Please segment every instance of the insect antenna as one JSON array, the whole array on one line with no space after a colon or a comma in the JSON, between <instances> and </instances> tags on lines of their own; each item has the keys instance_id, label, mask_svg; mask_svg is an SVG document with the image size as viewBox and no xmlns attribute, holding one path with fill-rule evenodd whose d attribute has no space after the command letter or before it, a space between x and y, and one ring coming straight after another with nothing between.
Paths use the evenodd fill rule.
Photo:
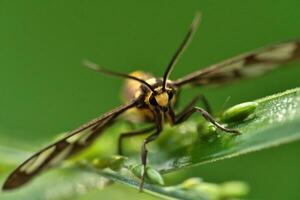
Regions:
<instances>
[{"instance_id":1,"label":"insect antenna","mask_svg":"<svg viewBox=\"0 0 300 200\"><path fill-rule=\"evenodd\" d=\"M196 12L195 16L191 25L184 39L176 51L168 65L164 74L163 79L163 90L165 90L168 78L178 60L188 45L192 38L199 24L201 16L201 14L200 12Z\"/></svg>"},{"instance_id":2,"label":"insect antenna","mask_svg":"<svg viewBox=\"0 0 300 200\"><path fill-rule=\"evenodd\" d=\"M155 91L151 85L144 80L138 78L127 74L125 74L118 72L112 71L104 68L92 62L87 60L83 60L83 64L88 68L99 72L105 74L113 76L115 76L130 79L137 81L143 84L148 87L151 91L155 93Z\"/></svg>"}]
</instances>

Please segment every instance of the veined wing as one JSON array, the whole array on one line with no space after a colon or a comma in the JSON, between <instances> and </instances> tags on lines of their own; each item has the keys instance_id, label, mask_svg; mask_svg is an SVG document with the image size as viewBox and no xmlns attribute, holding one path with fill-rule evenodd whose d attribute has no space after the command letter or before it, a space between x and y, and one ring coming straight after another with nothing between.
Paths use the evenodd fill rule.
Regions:
<instances>
[{"instance_id":1,"label":"veined wing","mask_svg":"<svg viewBox=\"0 0 300 200\"><path fill-rule=\"evenodd\" d=\"M85 148L91 144L97 136L103 132L103 131L115 118L128 109L136 105L136 100L126 105L121 106L97 118L70 132L67 136L52 144L48 146L36 153L24 162L12 172L6 180L3 186L3 190L14 189L21 186L31 180L35 176L45 169L54 165L59 164L63 160L67 158L77 152Z\"/></svg>"},{"instance_id":2,"label":"veined wing","mask_svg":"<svg viewBox=\"0 0 300 200\"><path fill-rule=\"evenodd\" d=\"M229 82L244 78L249 78L259 76L273 69L278 67L282 64L299 59L300 59L300 40L296 40L294 41L284 42L244 54L225 61L211 66L195 72L181 78L173 82L177 86L179 87L186 84L196 84L203 85L220 84Z\"/></svg>"}]
</instances>

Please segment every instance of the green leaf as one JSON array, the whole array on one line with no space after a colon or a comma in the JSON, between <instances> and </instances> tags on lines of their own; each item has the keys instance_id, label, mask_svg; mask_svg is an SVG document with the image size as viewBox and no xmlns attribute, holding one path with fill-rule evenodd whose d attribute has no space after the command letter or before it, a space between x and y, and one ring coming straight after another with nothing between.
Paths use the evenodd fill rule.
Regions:
<instances>
[{"instance_id":1,"label":"green leaf","mask_svg":"<svg viewBox=\"0 0 300 200\"><path fill-rule=\"evenodd\" d=\"M191 200L195 199L202 200L208 200L207 195L204 193L187 193L187 192L175 187L174 188L170 187L162 187L146 183L144 185L143 191L154 196L165 199L182 199ZM102 176L122 184L128 185L130 187L134 187L132 188L138 189L140 184L139 180L133 178L127 175L128 176L120 175L120 174L108 171L103 171L88 167L87 165L86 168L87 170L92 171Z\"/></svg>"},{"instance_id":2,"label":"green leaf","mask_svg":"<svg viewBox=\"0 0 300 200\"><path fill-rule=\"evenodd\" d=\"M167 173L182 168L211 162L232 157L282 144L300 139L300 88L296 88L285 92L257 100L257 107L249 117L245 118L241 121L230 123L230 127L240 130L241 135L236 136L217 130L206 122L199 116L195 116L189 120L177 126L171 127L165 126L160 138L155 142L149 144L149 165L158 169L162 173ZM34 195L38 195L38 198L44 198L47 193L56 194L58 198L66 195L65 191L69 188L68 194L71 194L70 198L80 194L78 187L83 187L88 190L93 189L90 185L96 185L93 178L95 172L100 175L107 178L132 187L137 188L139 184L139 180L127 174L117 173L111 171L88 168L89 171L74 167L54 170L43 175L44 178L37 177L37 180L18 191L11 193L0 194L1 199L8 199ZM219 191L220 185L212 184L207 184L201 185L200 193L196 194L192 192L183 191L182 188L157 186L145 183L145 191L161 198L174 199L208 199L207 194L203 191L208 191L212 193ZM110 149L119 133L129 131L130 127L123 123L119 123L106 131L111 133L107 134L95 143L92 148L77 157L75 161L86 159L93 160L100 151L102 156L114 155L115 150ZM0 166L12 166L27 157L28 153L5 148L0 148L1 161ZM139 163L139 152L141 141L145 136L126 141L124 145L126 154L129 158L127 163ZM243 193L244 186L240 185L241 191L236 191L232 190L234 183L222 185L222 194L236 194ZM54 193L58 187L62 192ZM58 179L63 181L56 185Z\"/></svg>"},{"instance_id":3,"label":"green leaf","mask_svg":"<svg viewBox=\"0 0 300 200\"><path fill-rule=\"evenodd\" d=\"M199 121L195 118L177 127L170 128L173 133L167 135L161 143L159 149L152 154L158 154L162 151L163 160L158 156L150 156L150 163L157 166L164 173L176 170L180 168L202 164L233 157L286 143L295 141L300 139L300 88L296 88L288 91L263 98L255 101L258 104L252 116L241 122L231 123L230 127L239 130L242 134L237 136L233 136L228 133L220 131L216 134L211 131L202 133L203 128L199 130ZM193 141L189 144L181 144L189 134L193 135L198 131L198 138ZM165 153L169 150L163 150L162 147L175 146L177 145L180 147L175 150ZM178 144L169 142L177 138ZM166 130L167 134L171 130Z\"/></svg>"},{"instance_id":4,"label":"green leaf","mask_svg":"<svg viewBox=\"0 0 300 200\"><path fill-rule=\"evenodd\" d=\"M0 192L0 200L23 199L31 199L35 200L50 199L56 200L57 199L73 199L82 195L92 190L97 189L101 189L105 186L110 183L107 179L100 177L95 176L94 174L74 166L66 166L62 168L56 168L55 170L51 170L42 174L37 178L29 184L21 188L11 191ZM1 178L1 183L5 180L3 175Z\"/></svg>"},{"instance_id":5,"label":"green leaf","mask_svg":"<svg viewBox=\"0 0 300 200\"><path fill-rule=\"evenodd\" d=\"M222 200L220 199L228 200L235 199L237 200L244 196L248 194L249 190L248 185L242 182L235 181L233 182L227 182L220 184L208 183L203 181L199 178L191 178L186 180L180 184L166 187L145 183L142 191L154 196L165 199L169 199L202 200ZM92 172L96 173L101 176L125 185L138 189L140 182L136 179L127 174L125 169L120 173L116 173L112 171L108 170L99 170L92 167L88 165L84 165L85 169Z\"/></svg>"},{"instance_id":6,"label":"green leaf","mask_svg":"<svg viewBox=\"0 0 300 200\"><path fill-rule=\"evenodd\" d=\"M198 165L232 157L282 144L300 139L300 88L296 88L282 93L257 100L255 105L256 109L251 111L251 115L243 120L236 123L231 123L230 126L239 130L242 134L238 136L234 136L228 133L219 131L215 132L211 125L207 125L204 121L199 121L196 117L176 127L170 127L166 126L163 133L156 143L151 144L149 148L149 164L153 165L163 173L167 173L185 167ZM183 198L182 195L187 199L198 199L193 196L189 197L186 193L177 193L178 191L167 192L161 187L145 184L146 192L154 193L156 195L162 195L169 198ZM104 176L127 185L137 188L139 182L134 181L118 174L105 173L97 171ZM137 140L136 139L129 145L132 149ZM211 185L206 185L205 188L212 189ZM138 155L134 160L139 163ZM202 196L205 200L205 195L202 190ZM229 186L225 184L225 187Z\"/></svg>"}]
</instances>

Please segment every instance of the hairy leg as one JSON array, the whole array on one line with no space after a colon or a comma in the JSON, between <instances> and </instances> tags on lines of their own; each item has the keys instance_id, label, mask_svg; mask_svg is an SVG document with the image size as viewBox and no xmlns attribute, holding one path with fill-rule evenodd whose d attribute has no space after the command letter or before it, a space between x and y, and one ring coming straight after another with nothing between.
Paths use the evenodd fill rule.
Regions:
<instances>
[{"instance_id":1,"label":"hairy leg","mask_svg":"<svg viewBox=\"0 0 300 200\"><path fill-rule=\"evenodd\" d=\"M154 113L155 117L155 125L156 131L145 139L141 147L141 155L142 169L142 173L140 187L140 191L142 191L144 182L145 181L146 171L147 159L148 151L146 145L150 142L156 139L159 135L162 129L162 117L159 111L157 109Z\"/></svg>"},{"instance_id":2,"label":"hairy leg","mask_svg":"<svg viewBox=\"0 0 300 200\"><path fill-rule=\"evenodd\" d=\"M175 121L174 124L178 124L188 119L193 113L198 112L208 121L215 125L218 128L226 132L232 132L230 133L240 134L239 130L227 128L218 123L208 112L203 109L198 107L196 107L188 108L187 106L186 110L185 110L175 117Z\"/></svg>"},{"instance_id":3,"label":"hairy leg","mask_svg":"<svg viewBox=\"0 0 300 200\"><path fill-rule=\"evenodd\" d=\"M211 114L212 112L211 106L210 105L208 101L205 97L205 96L201 94L199 95L192 99L192 100L178 115L178 116L183 115L186 111L191 109L195 106L198 101L201 101L203 104L206 111Z\"/></svg>"}]
</instances>

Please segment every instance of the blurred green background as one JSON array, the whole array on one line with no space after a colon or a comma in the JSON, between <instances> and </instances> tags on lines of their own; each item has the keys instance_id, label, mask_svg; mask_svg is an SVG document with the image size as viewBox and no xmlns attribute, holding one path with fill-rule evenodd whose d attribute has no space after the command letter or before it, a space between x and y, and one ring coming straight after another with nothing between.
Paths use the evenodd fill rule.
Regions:
<instances>
[{"instance_id":1,"label":"blurred green background","mask_svg":"<svg viewBox=\"0 0 300 200\"><path fill-rule=\"evenodd\" d=\"M35 0L19 1L0 0L0 129L1 143L17 148L20 140L30 150L34 146L38 146L61 132L72 129L110 109L120 105L120 92L123 80L103 76L82 67L81 59L88 59L114 70L129 72L138 69L150 72L158 76L162 75L164 69L184 35L196 11L200 10L203 14L203 21L192 43L179 62L171 77L175 79L193 71L238 54L276 42L300 37L300 2L296 0L277 0L251 1L229 0L225 1L207 0L166 0L140 1L136 0L118 1L113 0L107 1L76 0L70 1L39 1ZM231 180L244 180L251 185L250 199L299 199L300 174L298 170L300 165L300 147L299 142L244 156L184 170L174 176L178 182L192 176L200 176L210 182L219 182ZM221 88L203 88L191 89L183 93L182 103L201 92L207 96L215 110L221 110L227 98L231 97L225 107L244 101L251 100L299 86L300 82L300 63L293 63L264 77L244 81ZM121 186L116 186L81 198L106 197L113 199L120 199L125 191L131 199L152 198Z\"/></svg>"}]
</instances>

